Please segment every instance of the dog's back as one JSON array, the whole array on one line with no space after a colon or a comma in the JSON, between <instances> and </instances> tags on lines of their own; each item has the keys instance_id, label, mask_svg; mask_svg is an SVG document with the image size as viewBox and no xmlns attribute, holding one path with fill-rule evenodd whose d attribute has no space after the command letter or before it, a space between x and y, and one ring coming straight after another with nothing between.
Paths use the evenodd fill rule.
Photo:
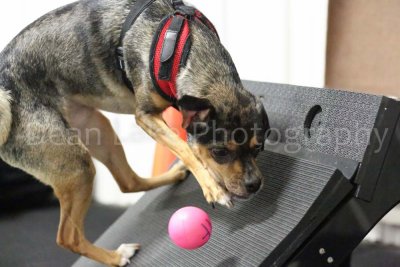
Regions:
<instances>
[{"instance_id":1,"label":"dog's back","mask_svg":"<svg viewBox=\"0 0 400 267\"><path fill-rule=\"evenodd\" d=\"M43 96L50 96L54 98L60 95L71 95L80 94L94 96L100 96L108 93L104 81L105 73L117 77L111 72L115 71L115 63L113 41L117 46L118 32L113 32L117 25L122 24L125 5L129 1L103 0L92 0L90 1L78 1L50 12L38 19L19 33L7 47L0 53L0 85L12 91L14 90L1 82L5 80L10 80L17 82L19 91L29 88L30 91L35 91Z\"/></svg>"}]
</instances>

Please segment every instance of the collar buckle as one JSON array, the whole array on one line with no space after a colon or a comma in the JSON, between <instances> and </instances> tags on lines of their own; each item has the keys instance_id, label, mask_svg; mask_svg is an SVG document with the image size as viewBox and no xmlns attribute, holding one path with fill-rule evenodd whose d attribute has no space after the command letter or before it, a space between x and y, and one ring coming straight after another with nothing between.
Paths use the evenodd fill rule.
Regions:
<instances>
[{"instance_id":1,"label":"collar buckle","mask_svg":"<svg viewBox=\"0 0 400 267\"><path fill-rule=\"evenodd\" d=\"M125 65L124 57L123 52L123 47L119 47L116 49L117 61L117 66L119 70L124 71L126 70Z\"/></svg>"},{"instance_id":2,"label":"collar buckle","mask_svg":"<svg viewBox=\"0 0 400 267\"><path fill-rule=\"evenodd\" d=\"M187 19L192 20L196 14L196 9L193 7L184 5L182 6L178 6L176 9L176 13L180 14L187 18Z\"/></svg>"},{"instance_id":3,"label":"collar buckle","mask_svg":"<svg viewBox=\"0 0 400 267\"><path fill-rule=\"evenodd\" d=\"M177 9L177 7L182 6L184 6L185 5L183 1L181 0L171 0L171 5L172 3L173 8Z\"/></svg>"}]
</instances>

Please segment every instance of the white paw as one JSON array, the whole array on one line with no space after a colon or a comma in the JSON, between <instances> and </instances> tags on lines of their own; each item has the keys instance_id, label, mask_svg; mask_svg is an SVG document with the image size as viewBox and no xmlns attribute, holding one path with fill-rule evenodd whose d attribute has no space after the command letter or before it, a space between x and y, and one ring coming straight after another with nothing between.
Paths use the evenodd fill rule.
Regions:
<instances>
[{"instance_id":1,"label":"white paw","mask_svg":"<svg viewBox=\"0 0 400 267\"><path fill-rule=\"evenodd\" d=\"M218 203L223 206L225 206L229 208L233 208L234 205L231 197L227 192L226 194L224 194L218 199Z\"/></svg>"},{"instance_id":2,"label":"white paw","mask_svg":"<svg viewBox=\"0 0 400 267\"><path fill-rule=\"evenodd\" d=\"M171 170L177 171L181 171L186 172L188 169L187 168L182 161L178 161L178 162L174 164L171 168Z\"/></svg>"},{"instance_id":3,"label":"white paw","mask_svg":"<svg viewBox=\"0 0 400 267\"><path fill-rule=\"evenodd\" d=\"M180 160L179 160L172 166L175 167L182 169L182 170L187 168L184 163Z\"/></svg>"},{"instance_id":4,"label":"white paw","mask_svg":"<svg viewBox=\"0 0 400 267\"><path fill-rule=\"evenodd\" d=\"M119 265L121 267L126 266L126 265L131 263L130 259L135 255L136 251L140 249L140 245L138 244L122 244L116 251L121 257Z\"/></svg>"},{"instance_id":5,"label":"white paw","mask_svg":"<svg viewBox=\"0 0 400 267\"><path fill-rule=\"evenodd\" d=\"M177 181L182 181L186 179L189 175L187 167L180 161L173 165L169 172L174 174L174 180Z\"/></svg>"}]
</instances>

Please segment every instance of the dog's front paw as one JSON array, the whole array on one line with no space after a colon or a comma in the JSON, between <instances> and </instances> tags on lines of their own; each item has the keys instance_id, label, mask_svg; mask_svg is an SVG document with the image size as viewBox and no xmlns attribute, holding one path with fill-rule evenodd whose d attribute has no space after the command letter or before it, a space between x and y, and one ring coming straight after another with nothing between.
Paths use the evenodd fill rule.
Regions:
<instances>
[{"instance_id":1,"label":"dog's front paw","mask_svg":"<svg viewBox=\"0 0 400 267\"><path fill-rule=\"evenodd\" d=\"M120 255L120 259L119 266L121 267L126 266L126 265L131 263L130 259L135 255L136 251L137 251L140 249L140 245L138 244L123 244L115 251Z\"/></svg>"},{"instance_id":2,"label":"dog's front paw","mask_svg":"<svg viewBox=\"0 0 400 267\"><path fill-rule=\"evenodd\" d=\"M189 175L190 173L187 168L181 160L174 165L173 166L170 171L172 172L170 173L174 173L175 177L175 178L177 182L185 180Z\"/></svg>"},{"instance_id":3,"label":"dog's front paw","mask_svg":"<svg viewBox=\"0 0 400 267\"><path fill-rule=\"evenodd\" d=\"M210 182L203 186L203 192L207 202L211 204L217 203L223 206L225 206L229 208L233 208L234 205L230 193L228 192L215 182Z\"/></svg>"}]
</instances>

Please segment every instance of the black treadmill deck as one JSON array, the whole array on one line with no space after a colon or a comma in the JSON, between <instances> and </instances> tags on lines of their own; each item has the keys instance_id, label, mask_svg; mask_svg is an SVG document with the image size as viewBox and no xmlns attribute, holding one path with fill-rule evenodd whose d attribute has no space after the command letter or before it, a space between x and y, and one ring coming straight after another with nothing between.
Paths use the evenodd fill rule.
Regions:
<instances>
[{"instance_id":1,"label":"black treadmill deck","mask_svg":"<svg viewBox=\"0 0 400 267\"><path fill-rule=\"evenodd\" d=\"M148 193L134 206L129 209L95 244L115 250L121 243L140 243L144 247L133 260L133 266L260 266L288 266L292 267L327 266L336 266L345 260L374 225L395 205L400 202L400 182L398 178L400 171L400 102L385 97L324 89L252 82L245 82L245 86L253 93L262 98L273 129L266 150L258 158L259 165L266 179L264 189L256 196L247 202L237 203L233 211L219 206L215 211L206 204L199 187L193 177L179 185L161 188ZM211 240L204 247L194 251L187 251L177 248L169 239L167 233L168 220L177 209L190 205L201 207L209 213L213 222L213 234ZM73 266L78 267L101 266L92 261L82 258ZM325 253L319 253L322 247Z\"/></svg>"}]
</instances>

